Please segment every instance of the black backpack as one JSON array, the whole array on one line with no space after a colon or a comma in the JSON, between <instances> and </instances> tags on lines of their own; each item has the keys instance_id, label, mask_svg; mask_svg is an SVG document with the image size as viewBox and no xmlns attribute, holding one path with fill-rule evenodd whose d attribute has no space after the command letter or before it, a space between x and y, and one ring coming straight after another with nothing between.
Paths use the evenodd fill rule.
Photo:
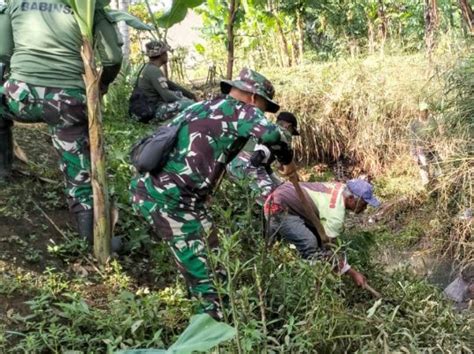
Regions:
<instances>
[{"instance_id":1,"label":"black backpack","mask_svg":"<svg viewBox=\"0 0 474 354\"><path fill-rule=\"evenodd\" d=\"M139 173L144 173L148 172L159 173L166 163L171 152L177 143L178 133L181 126L188 120L183 120L178 125L160 127L156 132L142 139L133 145L130 154L130 158L133 165Z\"/></svg>"},{"instance_id":2,"label":"black backpack","mask_svg":"<svg viewBox=\"0 0 474 354\"><path fill-rule=\"evenodd\" d=\"M131 96L129 100L129 116L136 121L143 123L147 123L154 118L155 112L155 105L150 103L147 96L144 91L138 85L139 78L141 73L147 64L145 64L140 70L137 77Z\"/></svg>"}]
</instances>

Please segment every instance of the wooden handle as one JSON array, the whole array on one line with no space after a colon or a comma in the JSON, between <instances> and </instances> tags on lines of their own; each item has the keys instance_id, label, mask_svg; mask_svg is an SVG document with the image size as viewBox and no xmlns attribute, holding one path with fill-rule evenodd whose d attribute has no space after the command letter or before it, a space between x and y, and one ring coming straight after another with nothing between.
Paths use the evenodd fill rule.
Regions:
<instances>
[{"instance_id":1,"label":"wooden handle","mask_svg":"<svg viewBox=\"0 0 474 354\"><path fill-rule=\"evenodd\" d=\"M363 287L365 289L369 291L374 297L378 299L382 297L382 295L374 289L367 283L365 283Z\"/></svg>"},{"instance_id":2,"label":"wooden handle","mask_svg":"<svg viewBox=\"0 0 474 354\"><path fill-rule=\"evenodd\" d=\"M316 230L323 244L326 244L330 242L328 236L327 236L323 227L316 213L318 212L316 205L311 205L299 184L297 172L289 177L290 180L294 186L297 193L304 207L308 212L312 223Z\"/></svg>"}]
</instances>

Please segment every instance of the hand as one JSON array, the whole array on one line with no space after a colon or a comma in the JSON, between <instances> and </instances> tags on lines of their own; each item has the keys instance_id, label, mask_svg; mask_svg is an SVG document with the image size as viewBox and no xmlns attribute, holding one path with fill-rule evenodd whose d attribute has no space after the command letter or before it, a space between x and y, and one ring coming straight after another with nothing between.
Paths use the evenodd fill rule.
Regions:
<instances>
[{"instance_id":1,"label":"hand","mask_svg":"<svg viewBox=\"0 0 474 354\"><path fill-rule=\"evenodd\" d=\"M367 282L367 281L364 275L354 269L351 268L346 274L349 275L354 282L358 287L364 287L364 286Z\"/></svg>"}]
</instances>

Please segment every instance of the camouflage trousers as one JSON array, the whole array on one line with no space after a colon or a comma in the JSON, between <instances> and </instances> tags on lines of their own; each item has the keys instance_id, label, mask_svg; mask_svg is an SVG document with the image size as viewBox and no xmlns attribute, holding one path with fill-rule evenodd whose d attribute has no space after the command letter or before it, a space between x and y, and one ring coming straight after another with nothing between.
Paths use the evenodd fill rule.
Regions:
<instances>
[{"instance_id":1,"label":"camouflage trousers","mask_svg":"<svg viewBox=\"0 0 474 354\"><path fill-rule=\"evenodd\" d=\"M169 103L158 103L155 109L155 118L152 120L161 122L170 119L183 110L196 102L186 98L184 98L177 101Z\"/></svg>"},{"instance_id":2,"label":"camouflage trousers","mask_svg":"<svg viewBox=\"0 0 474 354\"><path fill-rule=\"evenodd\" d=\"M214 231L205 206L199 203L182 204L176 200L180 193L178 186L168 185L163 188L152 186L142 178L135 178L131 184L131 199L134 210L137 214L141 214L152 227L156 235L167 243L173 255L176 266L184 278L190 297L200 300L199 313L205 312L217 319L222 319L221 307L218 294L214 284L214 278L218 277L222 284L226 282L226 273L219 269L212 270L209 261L209 252L216 252L219 246L217 235ZM148 192L147 187L152 189L152 193Z\"/></svg>"},{"instance_id":3,"label":"camouflage trousers","mask_svg":"<svg viewBox=\"0 0 474 354\"><path fill-rule=\"evenodd\" d=\"M421 179L422 185L425 186L429 184L432 180L437 178L441 176L442 172L440 166L440 162L441 160L438 153L431 149L426 149L422 147L418 146L413 146L411 149L411 154L413 158L416 162L419 167L419 171Z\"/></svg>"},{"instance_id":4,"label":"camouflage trousers","mask_svg":"<svg viewBox=\"0 0 474 354\"><path fill-rule=\"evenodd\" d=\"M247 152L242 152L227 165L227 171L231 180L240 180L249 179L249 186L255 196L257 204L262 206L269 195L282 182L280 181L273 180L266 170L264 166L260 166L256 167L251 165L250 162L251 153Z\"/></svg>"},{"instance_id":5,"label":"camouflage trousers","mask_svg":"<svg viewBox=\"0 0 474 354\"><path fill-rule=\"evenodd\" d=\"M54 146L60 157L60 169L64 173L66 182L66 193L70 210L75 213L92 208L93 203L90 176L90 158L86 101L85 92L81 89L69 89L42 87L32 85L16 80L8 80L4 85L3 89L10 114L9 118L23 123L44 122L48 124Z\"/></svg>"}]
</instances>

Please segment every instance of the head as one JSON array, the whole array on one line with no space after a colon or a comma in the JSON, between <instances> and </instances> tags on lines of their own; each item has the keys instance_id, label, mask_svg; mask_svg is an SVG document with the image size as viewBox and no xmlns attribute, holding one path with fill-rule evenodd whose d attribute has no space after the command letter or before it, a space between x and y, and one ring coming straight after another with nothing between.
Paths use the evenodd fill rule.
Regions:
<instances>
[{"instance_id":1,"label":"head","mask_svg":"<svg viewBox=\"0 0 474 354\"><path fill-rule=\"evenodd\" d=\"M279 110L279 105L272 100L275 92L272 83L262 75L248 68L245 68L241 70L237 79L232 81L230 80L223 80L220 84L222 93L231 95L231 96L248 104L254 105L262 110L274 113Z\"/></svg>"},{"instance_id":2,"label":"head","mask_svg":"<svg viewBox=\"0 0 474 354\"><path fill-rule=\"evenodd\" d=\"M281 112L277 117L277 124L278 124L287 130L294 136L298 136L300 135L297 129L297 121L296 116L289 112Z\"/></svg>"},{"instance_id":3,"label":"head","mask_svg":"<svg viewBox=\"0 0 474 354\"><path fill-rule=\"evenodd\" d=\"M428 118L429 114L429 105L425 102L421 102L419 106L419 116L421 120L425 120Z\"/></svg>"},{"instance_id":4,"label":"head","mask_svg":"<svg viewBox=\"0 0 474 354\"><path fill-rule=\"evenodd\" d=\"M171 49L165 42L161 41L151 41L146 44L146 55L149 57L150 61L157 63L160 65L166 64L168 61L168 51Z\"/></svg>"},{"instance_id":5,"label":"head","mask_svg":"<svg viewBox=\"0 0 474 354\"><path fill-rule=\"evenodd\" d=\"M238 89L239 88L232 87L230 90L229 95L240 101L244 102L244 103L252 105L262 110L263 111L267 111L267 103L265 99L264 99L260 96L254 93L252 93Z\"/></svg>"},{"instance_id":6,"label":"head","mask_svg":"<svg viewBox=\"0 0 474 354\"><path fill-rule=\"evenodd\" d=\"M353 179L348 181L346 185L346 189L344 192L344 200L346 208L352 211L357 214L362 212L370 205L376 208L380 206L380 202L377 200L373 194L373 186L365 180L359 179Z\"/></svg>"}]
</instances>

